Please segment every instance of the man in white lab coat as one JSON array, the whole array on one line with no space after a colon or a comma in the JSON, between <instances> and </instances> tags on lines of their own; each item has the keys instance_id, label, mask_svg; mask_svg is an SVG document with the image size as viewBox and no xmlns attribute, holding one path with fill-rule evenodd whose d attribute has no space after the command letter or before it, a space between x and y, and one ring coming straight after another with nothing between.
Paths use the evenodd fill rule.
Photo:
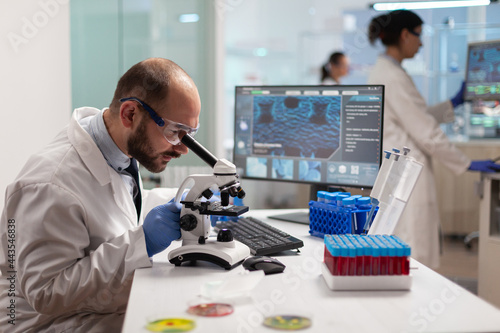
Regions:
<instances>
[{"instance_id":1,"label":"man in white lab coat","mask_svg":"<svg viewBox=\"0 0 500 333\"><path fill-rule=\"evenodd\" d=\"M405 10L398 10L374 18L369 27L369 37L372 44L379 38L386 48L386 52L379 57L368 79L369 84L385 84L384 132L383 143L385 150L406 146L411 149L411 156L425 165L394 233L412 246L412 257L432 268L439 266L439 215L434 176L432 166L432 158L436 158L452 172L457 175L469 170L487 172L494 172L500 170L500 166L490 160L472 161L450 142L444 132L440 129L439 124L454 121L454 106L463 103L462 90L452 99L431 107L427 106L425 101L418 91L413 81L400 64L405 59L412 58L422 45L420 38L423 22L415 13Z\"/></svg>"},{"instance_id":2,"label":"man in white lab coat","mask_svg":"<svg viewBox=\"0 0 500 333\"><path fill-rule=\"evenodd\" d=\"M150 257L166 248L172 240L180 238L179 221L180 205L168 202L170 193L144 191L137 172L137 161L153 173L163 171L170 160L187 153L188 149L179 141L184 133L196 134L201 106L198 90L191 78L176 64L166 59L151 58L137 64L127 71L119 81L110 107L103 110L86 107L75 110L68 126L44 149L31 157L14 182L7 187L5 205L0 222L0 268L2 273L0 303L3 310L0 319L0 332L120 332L134 270L152 265ZM144 212L150 201L158 201L161 196L165 204Z\"/></svg>"}]
</instances>

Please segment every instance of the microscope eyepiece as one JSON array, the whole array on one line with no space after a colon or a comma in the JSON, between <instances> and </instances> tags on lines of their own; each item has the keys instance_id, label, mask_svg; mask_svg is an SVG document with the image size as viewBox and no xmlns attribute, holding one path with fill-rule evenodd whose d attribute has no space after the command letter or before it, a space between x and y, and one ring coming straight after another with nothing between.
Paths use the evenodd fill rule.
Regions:
<instances>
[{"instance_id":1,"label":"microscope eyepiece","mask_svg":"<svg viewBox=\"0 0 500 333\"><path fill-rule=\"evenodd\" d=\"M193 137L186 133L182 138L181 141L184 145L192 151L204 161L213 168L217 162L219 160L203 146L194 139Z\"/></svg>"}]
</instances>

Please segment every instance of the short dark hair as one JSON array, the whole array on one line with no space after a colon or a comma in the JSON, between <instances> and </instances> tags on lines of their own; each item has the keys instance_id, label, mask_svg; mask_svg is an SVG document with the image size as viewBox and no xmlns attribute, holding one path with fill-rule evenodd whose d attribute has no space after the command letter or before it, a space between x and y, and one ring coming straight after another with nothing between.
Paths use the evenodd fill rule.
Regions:
<instances>
[{"instance_id":1,"label":"short dark hair","mask_svg":"<svg viewBox=\"0 0 500 333\"><path fill-rule=\"evenodd\" d=\"M110 107L111 111L119 109L120 99L128 97L135 97L140 99L152 106L160 104L166 99L172 75L180 74L187 75L184 70L171 60L160 58L149 58L134 65L119 79Z\"/></svg>"},{"instance_id":2,"label":"short dark hair","mask_svg":"<svg viewBox=\"0 0 500 333\"><path fill-rule=\"evenodd\" d=\"M407 10L397 10L384 14L380 15L372 19L368 27L368 35L370 43L374 44L378 38L385 46L398 45L401 32L404 28L412 32L417 27L423 24L423 20L418 15L411 11Z\"/></svg>"},{"instance_id":3,"label":"short dark hair","mask_svg":"<svg viewBox=\"0 0 500 333\"><path fill-rule=\"evenodd\" d=\"M342 52L335 52L330 55L329 60L327 63L322 66L321 73L322 71L321 78L320 82L321 81L325 80L330 74L328 70L328 65L331 64L337 65L339 62L341 58L345 57L345 54Z\"/></svg>"}]
</instances>

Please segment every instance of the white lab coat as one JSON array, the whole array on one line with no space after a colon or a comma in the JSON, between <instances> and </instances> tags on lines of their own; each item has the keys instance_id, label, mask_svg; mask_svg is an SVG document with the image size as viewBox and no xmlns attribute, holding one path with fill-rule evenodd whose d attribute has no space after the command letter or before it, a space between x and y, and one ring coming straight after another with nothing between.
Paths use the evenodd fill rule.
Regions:
<instances>
[{"instance_id":1,"label":"white lab coat","mask_svg":"<svg viewBox=\"0 0 500 333\"><path fill-rule=\"evenodd\" d=\"M330 77L326 77L321 83L321 85L339 85L340 83L334 80L334 79Z\"/></svg>"},{"instance_id":2,"label":"white lab coat","mask_svg":"<svg viewBox=\"0 0 500 333\"><path fill-rule=\"evenodd\" d=\"M75 111L69 125L41 152L31 157L13 184L7 188L5 206L0 222L0 267L3 275L0 284L10 290L10 282L5 278L15 273L15 298L3 291L0 297L3 310L0 320L0 332L112 332L120 330L129 295L134 269L152 266L147 254L143 229L138 220L134 203L122 179L106 162L96 144L78 122L82 118L95 115L99 110L91 108L82 108ZM15 301L15 326L8 324L9 317L4 314L11 300ZM15 260L10 268L6 244L15 244ZM160 202L159 195L143 192L144 208L147 204L148 196ZM9 238L7 224L16 226L11 227L13 238ZM168 191L163 202L168 199L172 192Z\"/></svg>"},{"instance_id":3,"label":"white lab coat","mask_svg":"<svg viewBox=\"0 0 500 333\"><path fill-rule=\"evenodd\" d=\"M457 175L465 172L470 164L470 160L449 141L444 133L439 127L439 123L451 122L454 118L453 108L449 100L431 107L427 106L425 101L418 91L412 79L400 65L385 55L381 55L378 59L368 78L368 84L385 84L384 128L383 143L384 150L406 146L411 149L410 155L425 165L394 233L412 246L412 257L426 265L434 268L439 266L439 227L440 223L436 190L436 186L433 173L432 158L437 159L451 171Z\"/></svg>"}]
</instances>

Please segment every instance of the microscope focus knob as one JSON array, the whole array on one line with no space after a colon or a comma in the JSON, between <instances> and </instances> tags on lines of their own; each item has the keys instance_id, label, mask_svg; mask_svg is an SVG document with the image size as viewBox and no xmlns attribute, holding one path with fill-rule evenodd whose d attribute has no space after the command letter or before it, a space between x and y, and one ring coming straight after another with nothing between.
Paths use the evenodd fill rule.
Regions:
<instances>
[{"instance_id":1,"label":"microscope focus knob","mask_svg":"<svg viewBox=\"0 0 500 333\"><path fill-rule=\"evenodd\" d=\"M229 242L233 241L233 236L231 230L227 229L220 229L217 236L217 241L220 242Z\"/></svg>"},{"instance_id":2,"label":"microscope focus knob","mask_svg":"<svg viewBox=\"0 0 500 333\"><path fill-rule=\"evenodd\" d=\"M197 224L197 217L192 214L184 214L180 219L180 228L186 231L190 231L196 228Z\"/></svg>"}]
</instances>

